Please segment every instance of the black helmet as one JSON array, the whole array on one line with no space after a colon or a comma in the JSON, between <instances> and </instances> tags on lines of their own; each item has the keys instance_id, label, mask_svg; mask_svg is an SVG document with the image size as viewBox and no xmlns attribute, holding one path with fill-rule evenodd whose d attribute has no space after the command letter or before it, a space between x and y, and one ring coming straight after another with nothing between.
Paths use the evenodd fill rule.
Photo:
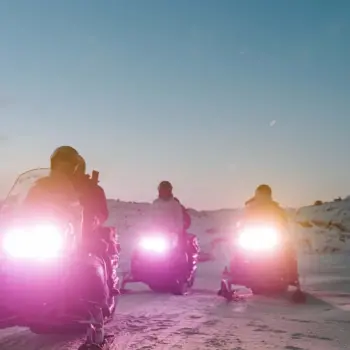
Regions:
<instances>
[{"instance_id":1,"label":"black helmet","mask_svg":"<svg viewBox=\"0 0 350 350\"><path fill-rule=\"evenodd\" d=\"M78 160L79 154L77 150L70 146L62 146L55 149L50 158L51 168L51 169L55 168L58 164L62 163L66 163L71 164L73 169L75 169L78 164Z\"/></svg>"},{"instance_id":2,"label":"black helmet","mask_svg":"<svg viewBox=\"0 0 350 350\"><path fill-rule=\"evenodd\" d=\"M76 169L76 173L77 172L84 174L86 173L86 162L84 158L80 155L78 155L78 164Z\"/></svg>"},{"instance_id":3,"label":"black helmet","mask_svg":"<svg viewBox=\"0 0 350 350\"><path fill-rule=\"evenodd\" d=\"M265 184L261 184L263 185L259 185L256 189L256 193L258 193L265 196L271 197L272 195L272 190L270 186Z\"/></svg>"},{"instance_id":4,"label":"black helmet","mask_svg":"<svg viewBox=\"0 0 350 350\"><path fill-rule=\"evenodd\" d=\"M158 187L158 190L165 190L172 191L173 188L171 183L168 181L164 181L160 182L160 183Z\"/></svg>"}]
</instances>

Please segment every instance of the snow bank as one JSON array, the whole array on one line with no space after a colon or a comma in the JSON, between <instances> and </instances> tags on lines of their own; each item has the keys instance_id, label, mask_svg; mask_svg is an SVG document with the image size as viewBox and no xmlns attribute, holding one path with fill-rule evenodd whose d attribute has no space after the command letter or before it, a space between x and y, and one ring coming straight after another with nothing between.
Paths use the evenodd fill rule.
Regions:
<instances>
[{"instance_id":1,"label":"snow bank","mask_svg":"<svg viewBox=\"0 0 350 350\"><path fill-rule=\"evenodd\" d=\"M201 248L201 260L205 261L214 259L219 254L223 245L224 247L234 231L235 224L239 218L240 210L197 211L193 209L188 209L192 220L192 224L189 232L197 235ZM109 200L108 203L110 212L110 216L107 224L114 226L118 231L124 256L129 256L136 242L138 235L147 230L147 215L150 204L146 203L125 202L117 200Z\"/></svg>"},{"instance_id":2,"label":"snow bank","mask_svg":"<svg viewBox=\"0 0 350 350\"><path fill-rule=\"evenodd\" d=\"M310 251L320 253L342 251L350 251L350 198L348 198L318 205L304 207L299 209L295 215L295 221L298 226L297 232L300 245L304 248L305 251Z\"/></svg>"},{"instance_id":3,"label":"snow bank","mask_svg":"<svg viewBox=\"0 0 350 350\"><path fill-rule=\"evenodd\" d=\"M291 229L299 249L304 252L313 253L330 253L340 251L350 251L350 203L350 199L316 206L305 207L298 210L288 209L287 211L291 219ZM197 235L201 248L201 257L202 261L222 259L229 254L232 238L235 232L235 226L241 215L241 210L228 209L213 211L197 211L193 209L189 209L192 220L192 225L189 231ZM123 202L118 200L109 200L110 216L108 224L115 226L119 232L121 244L125 255L129 256L133 248L138 235L147 230L147 214L150 203Z\"/></svg>"},{"instance_id":4,"label":"snow bank","mask_svg":"<svg viewBox=\"0 0 350 350\"><path fill-rule=\"evenodd\" d=\"M345 200L300 208L299 210L287 209L292 224L291 228L299 248L304 252L317 253L323 253L339 251L350 251L350 197ZM235 230L235 226L242 213L241 209L227 209L212 211L197 211L193 209L188 209L192 219L192 225L189 231L197 235L201 248L201 257L202 261L214 260L218 257L223 258L228 254ZM110 215L107 224L117 228L124 255L129 256L139 235L147 229L147 214L150 203L125 202L118 200L108 200Z\"/></svg>"}]
</instances>

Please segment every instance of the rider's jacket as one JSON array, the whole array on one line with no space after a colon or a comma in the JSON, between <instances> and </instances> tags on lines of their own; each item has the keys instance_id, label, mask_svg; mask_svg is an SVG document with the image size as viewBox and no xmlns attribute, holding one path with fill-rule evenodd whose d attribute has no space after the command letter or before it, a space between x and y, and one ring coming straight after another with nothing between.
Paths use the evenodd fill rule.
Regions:
<instances>
[{"instance_id":1,"label":"rider's jacket","mask_svg":"<svg viewBox=\"0 0 350 350\"><path fill-rule=\"evenodd\" d=\"M96 228L104 224L107 219L109 214L108 209L106 196L104 190L99 185L95 183L90 179L88 175L83 176L75 179L74 184L77 191L79 195L80 202L83 208L84 212L84 232L88 234L93 232Z\"/></svg>"},{"instance_id":2,"label":"rider's jacket","mask_svg":"<svg viewBox=\"0 0 350 350\"><path fill-rule=\"evenodd\" d=\"M191 217L184 205L182 205L178 199L179 198L174 197L174 199L180 203L182 208L183 220L183 228L185 232L190 228L192 222Z\"/></svg>"},{"instance_id":3,"label":"rider's jacket","mask_svg":"<svg viewBox=\"0 0 350 350\"><path fill-rule=\"evenodd\" d=\"M272 220L278 224L285 226L288 222L288 218L286 212L281 208L279 204L271 199L262 199L252 198L245 203L245 207L243 215L243 218L245 222L261 220L262 221Z\"/></svg>"},{"instance_id":4,"label":"rider's jacket","mask_svg":"<svg viewBox=\"0 0 350 350\"><path fill-rule=\"evenodd\" d=\"M178 234L182 233L184 228L183 211L181 204L177 200L172 197L168 199L164 199L160 198L155 199L151 205L150 216L152 226L158 229L163 229L169 232L179 233Z\"/></svg>"},{"instance_id":5,"label":"rider's jacket","mask_svg":"<svg viewBox=\"0 0 350 350\"><path fill-rule=\"evenodd\" d=\"M49 176L37 180L33 187L28 192L26 197L23 202L23 213L42 217L43 219L58 215L60 219L65 220L68 222L74 222L79 219L81 224L81 207L78 194L73 185L69 177L59 172L52 172Z\"/></svg>"}]
</instances>

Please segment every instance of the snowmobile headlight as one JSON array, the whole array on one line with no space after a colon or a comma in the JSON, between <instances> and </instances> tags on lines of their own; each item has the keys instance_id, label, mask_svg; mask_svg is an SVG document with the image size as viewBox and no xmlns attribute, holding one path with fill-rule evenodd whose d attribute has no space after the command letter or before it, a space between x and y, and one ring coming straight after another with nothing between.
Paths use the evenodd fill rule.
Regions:
<instances>
[{"instance_id":1,"label":"snowmobile headlight","mask_svg":"<svg viewBox=\"0 0 350 350\"><path fill-rule=\"evenodd\" d=\"M61 254L64 249L65 245L64 232L57 226L50 224L41 224L37 225L31 225L26 228L14 228L8 231L6 231L3 237L2 242L3 249L5 253L13 258L40 259L49 259L56 258Z\"/></svg>"},{"instance_id":2,"label":"snowmobile headlight","mask_svg":"<svg viewBox=\"0 0 350 350\"><path fill-rule=\"evenodd\" d=\"M279 245L280 241L280 232L273 227L263 227L259 226L257 227L247 227L242 230L239 235L238 239L238 243L241 248L248 250L262 251L266 250L270 250L275 248Z\"/></svg>"},{"instance_id":3,"label":"snowmobile headlight","mask_svg":"<svg viewBox=\"0 0 350 350\"><path fill-rule=\"evenodd\" d=\"M139 243L140 247L144 250L150 251L158 253L162 253L174 247L177 243L177 241L178 237L174 235L175 236L168 235L158 234L154 234L146 237L142 237Z\"/></svg>"}]
</instances>

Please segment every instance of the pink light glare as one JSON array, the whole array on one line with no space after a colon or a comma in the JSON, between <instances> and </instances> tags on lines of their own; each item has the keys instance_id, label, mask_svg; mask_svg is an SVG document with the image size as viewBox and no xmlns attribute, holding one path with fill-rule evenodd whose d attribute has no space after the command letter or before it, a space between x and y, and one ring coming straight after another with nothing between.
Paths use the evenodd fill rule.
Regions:
<instances>
[{"instance_id":1,"label":"pink light glare","mask_svg":"<svg viewBox=\"0 0 350 350\"><path fill-rule=\"evenodd\" d=\"M23 228L13 228L6 232L3 237L3 246L6 253L13 258L24 259L48 259L57 258L64 247L64 238L62 233L58 228L53 225L47 224L42 225L37 225L33 227Z\"/></svg>"}]
</instances>

